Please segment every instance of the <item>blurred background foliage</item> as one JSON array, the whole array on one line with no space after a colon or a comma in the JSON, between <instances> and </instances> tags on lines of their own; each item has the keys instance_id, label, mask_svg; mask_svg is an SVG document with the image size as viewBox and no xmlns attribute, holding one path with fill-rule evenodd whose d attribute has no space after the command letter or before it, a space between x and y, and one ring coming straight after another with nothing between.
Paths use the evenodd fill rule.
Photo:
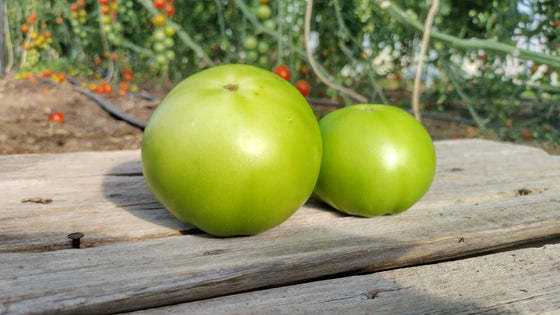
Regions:
<instances>
[{"instance_id":1,"label":"blurred background foliage","mask_svg":"<svg viewBox=\"0 0 560 315\"><path fill-rule=\"evenodd\" d=\"M291 81L306 80L312 85L310 98L348 105L353 100L321 82L311 68L305 52L304 27L306 0L76 0L7 0L5 4L4 35L8 68L23 72L35 72L49 69L83 77L103 77L113 81L123 81L124 69L133 69L136 82L146 84L155 80L176 82L201 69L220 64L244 63L270 69L278 65L287 65L292 73ZM560 136L560 112L558 72L560 63L560 2L553 0L442 0L432 30L444 35L431 39L423 70L421 108L428 113L444 112L456 116L475 118L477 123L489 136L504 139L537 139L557 144ZM406 108L410 107L410 92L423 36L417 26L425 20L430 5L429 1L403 0L386 1L374 0L327 0L314 2L309 44L320 71L335 83L352 89L374 103L388 103Z\"/></svg>"}]
</instances>

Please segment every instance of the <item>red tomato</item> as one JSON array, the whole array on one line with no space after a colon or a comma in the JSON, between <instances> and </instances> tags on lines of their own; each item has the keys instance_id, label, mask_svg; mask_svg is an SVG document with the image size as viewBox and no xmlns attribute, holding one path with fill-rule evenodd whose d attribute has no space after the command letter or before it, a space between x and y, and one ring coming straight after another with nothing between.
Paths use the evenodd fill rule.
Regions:
<instances>
[{"instance_id":1,"label":"red tomato","mask_svg":"<svg viewBox=\"0 0 560 315\"><path fill-rule=\"evenodd\" d=\"M164 0L153 0L153 3L155 7L159 9L163 9L165 7L166 1Z\"/></svg>"},{"instance_id":2,"label":"red tomato","mask_svg":"<svg viewBox=\"0 0 560 315\"><path fill-rule=\"evenodd\" d=\"M65 120L65 117L63 113L58 111L54 111L49 117L48 120L57 124L61 124L60 125L64 124Z\"/></svg>"},{"instance_id":3,"label":"red tomato","mask_svg":"<svg viewBox=\"0 0 560 315\"><path fill-rule=\"evenodd\" d=\"M126 81L130 81L134 80L134 77L132 73L124 73L123 78Z\"/></svg>"},{"instance_id":4,"label":"red tomato","mask_svg":"<svg viewBox=\"0 0 560 315\"><path fill-rule=\"evenodd\" d=\"M108 5L109 4L109 0L99 0L99 4L104 5Z\"/></svg>"},{"instance_id":5,"label":"red tomato","mask_svg":"<svg viewBox=\"0 0 560 315\"><path fill-rule=\"evenodd\" d=\"M31 13L30 15L29 13L28 19L28 23L31 24L35 24L36 19L36 15L35 13Z\"/></svg>"},{"instance_id":6,"label":"red tomato","mask_svg":"<svg viewBox=\"0 0 560 315\"><path fill-rule=\"evenodd\" d=\"M521 130L519 133L522 138L527 140L532 138L532 137L531 133L527 130Z\"/></svg>"},{"instance_id":7,"label":"red tomato","mask_svg":"<svg viewBox=\"0 0 560 315\"><path fill-rule=\"evenodd\" d=\"M165 9L164 9L165 11L168 16L169 17L173 16L175 12L175 8L173 4L169 3L165 5Z\"/></svg>"},{"instance_id":8,"label":"red tomato","mask_svg":"<svg viewBox=\"0 0 560 315\"><path fill-rule=\"evenodd\" d=\"M300 92L304 97L308 95L310 91L310 86L307 81L303 80L300 80L296 82L295 86Z\"/></svg>"},{"instance_id":9,"label":"red tomato","mask_svg":"<svg viewBox=\"0 0 560 315\"><path fill-rule=\"evenodd\" d=\"M101 7L101 11L103 15L108 15L110 12L110 7L107 5L102 5Z\"/></svg>"},{"instance_id":10,"label":"red tomato","mask_svg":"<svg viewBox=\"0 0 560 315\"><path fill-rule=\"evenodd\" d=\"M78 7L83 8L86 6L85 0L78 0L77 3Z\"/></svg>"},{"instance_id":11,"label":"red tomato","mask_svg":"<svg viewBox=\"0 0 560 315\"><path fill-rule=\"evenodd\" d=\"M291 74L289 69L285 66L284 65L280 65L276 67L273 72L275 73L286 80L289 81L290 77Z\"/></svg>"}]
</instances>

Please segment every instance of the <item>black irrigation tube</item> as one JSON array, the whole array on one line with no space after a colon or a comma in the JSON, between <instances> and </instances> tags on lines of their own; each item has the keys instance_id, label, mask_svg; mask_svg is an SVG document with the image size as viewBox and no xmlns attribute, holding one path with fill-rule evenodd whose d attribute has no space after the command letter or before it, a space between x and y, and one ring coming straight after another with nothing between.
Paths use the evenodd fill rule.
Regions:
<instances>
[{"instance_id":1,"label":"black irrigation tube","mask_svg":"<svg viewBox=\"0 0 560 315\"><path fill-rule=\"evenodd\" d=\"M147 123L146 122L121 111L105 100L99 96L93 93L86 89L73 85L72 87L77 91L87 96L96 102L103 109L109 113L113 116L126 122L133 126L143 130L145 129Z\"/></svg>"},{"instance_id":2,"label":"black irrigation tube","mask_svg":"<svg viewBox=\"0 0 560 315\"><path fill-rule=\"evenodd\" d=\"M142 120L132 116L120 110L104 99L88 90L77 86L80 82L74 78L67 76L67 80L72 84L72 88L82 94L87 96L98 104L101 108L109 113L116 118L124 121L131 125L136 127L142 130L144 130L147 124L146 122ZM141 93L127 92L137 97L145 99L151 101L157 101L157 98L146 94ZM39 77L38 79L44 82L55 84L57 83L48 78L43 78Z\"/></svg>"}]
</instances>

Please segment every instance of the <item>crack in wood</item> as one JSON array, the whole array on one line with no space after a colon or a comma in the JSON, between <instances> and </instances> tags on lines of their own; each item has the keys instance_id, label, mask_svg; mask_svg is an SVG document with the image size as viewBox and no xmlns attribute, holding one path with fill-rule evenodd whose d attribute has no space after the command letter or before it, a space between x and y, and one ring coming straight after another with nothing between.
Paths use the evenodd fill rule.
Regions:
<instances>
[{"instance_id":1,"label":"crack in wood","mask_svg":"<svg viewBox=\"0 0 560 315\"><path fill-rule=\"evenodd\" d=\"M379 295L380 294L386 292L392 292L401 290L403 288L378 288L380 289L376 289L370 290L367 292L363 294L368 299L374 299L378 297Z\"/></svg>"}]
</instances>

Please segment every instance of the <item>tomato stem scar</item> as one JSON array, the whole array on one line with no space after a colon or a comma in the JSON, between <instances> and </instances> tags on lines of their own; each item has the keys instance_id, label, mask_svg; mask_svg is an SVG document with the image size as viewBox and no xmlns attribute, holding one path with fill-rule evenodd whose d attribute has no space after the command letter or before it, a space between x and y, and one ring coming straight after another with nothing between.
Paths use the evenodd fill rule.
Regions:
<instances>
[{"instance_id":1,"label":"tomato stem scar","mask_svg":"<svg viewBox=\"0 0 560 315\"><path fill-rule=\"evenodd\" d=\"M236 84L228 84L223 87L223 88L227 89L231 91L235 91L234 92L238 90L239 88L240 87Z\"/></svg>"}]
</instances>

